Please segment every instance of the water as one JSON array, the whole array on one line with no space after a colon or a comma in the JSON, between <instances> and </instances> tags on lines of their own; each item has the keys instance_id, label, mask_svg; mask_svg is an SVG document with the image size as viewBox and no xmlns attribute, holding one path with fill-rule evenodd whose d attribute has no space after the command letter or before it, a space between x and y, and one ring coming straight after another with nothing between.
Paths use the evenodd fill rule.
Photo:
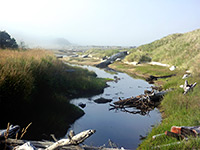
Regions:
<instances>
[{"instance_id":1,"label":"water","mask_svg":"<svg viewBox=\"0 0 200 150\"><path fill-rule=\"evenodd\" d=\"M108 82L109 87L105 88L102 94L87 98L82 98L74 99L70 102L77 105L81 102L86 104L86 108L83 108L85 115L76 121L75 122L68 131L72 129L76 134L84 130L91 129L95 129L96 133L86 140L84 143L88 145L97 146L101 146L105 144L107 145L109 138L113 142L119 147L122 147L130 149L136 149L141 141L140 140L140 135L145 136L151 129L151 125L155 125L161 121L161 116L158 110L156 108L148 114L150 115L143 116L139 114L132 114L120 111L113 110L109 111L109 103L103 104L98 104L92 101L101 97L108 99L112 99L112 103L119 100L119 97L123 99L124 98L128 98L132 96L142 95L145 89L149 89L152 85L143 80L135 79L124 73L111 74L104 71L95 67L87 66L81 66L95 72L98 77L106 78L110 78L114 79L114 75L121 79L116 82ZM132 108L133 111L137 109Z\"/></svg>"}]
</instances>

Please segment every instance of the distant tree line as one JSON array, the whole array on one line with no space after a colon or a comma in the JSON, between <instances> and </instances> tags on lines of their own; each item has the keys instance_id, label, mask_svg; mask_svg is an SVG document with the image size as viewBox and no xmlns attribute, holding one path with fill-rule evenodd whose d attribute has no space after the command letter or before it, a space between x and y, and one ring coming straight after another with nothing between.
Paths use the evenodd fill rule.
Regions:
<instances>
[{"instance_id":1,"label":"distant tree line","mask_svg":"<svg viewBox=\"0 0 200 150\"><path fill-rule=\"evenodd\" d=\"M5 31L0 31L0 49L7 49L5 48L17 49L18 48L18 44L17 44L15 39L14 38L10 38L12 37Z\"/></svg>"}]
</instances>

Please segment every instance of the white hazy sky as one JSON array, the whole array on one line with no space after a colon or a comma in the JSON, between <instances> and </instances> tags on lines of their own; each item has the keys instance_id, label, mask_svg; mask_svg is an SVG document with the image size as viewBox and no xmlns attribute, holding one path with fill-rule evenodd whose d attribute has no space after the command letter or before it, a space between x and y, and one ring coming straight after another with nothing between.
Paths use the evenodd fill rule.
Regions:
<instances>
[{"instance_id":1,"label":"white hazy sky","mask_svg":"<svg viewBox=\"0 0 200 150\"><path fill-rule=\"evenodd\" d=\"M0 30L5 30L12 35L17 37L24 41L30 37L38 39L43 38L65 38L73 43L87 45L108 45L135 46L148 43L167 35L174 33L182 33L194 30L200 28L200 0L0 0Z\"/></svg>"}]
</instances>

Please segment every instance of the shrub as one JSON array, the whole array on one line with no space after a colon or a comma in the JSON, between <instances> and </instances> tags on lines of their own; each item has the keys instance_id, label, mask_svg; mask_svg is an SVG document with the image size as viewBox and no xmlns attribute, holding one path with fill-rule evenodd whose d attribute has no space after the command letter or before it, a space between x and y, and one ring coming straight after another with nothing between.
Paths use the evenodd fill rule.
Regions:
<instances>
[{"instance_id":1,"label":"shrub","mask_svg":"<svg viewBox=\"0 0 200 150\"><path fill-rule=\"evenodd\" d=\"M19 47L18 46L15 39L10 37L10 36L7 32L3 31L0 31L0 48L4 49L9 48L15 49Z\"/></svg>"}]
</instances>

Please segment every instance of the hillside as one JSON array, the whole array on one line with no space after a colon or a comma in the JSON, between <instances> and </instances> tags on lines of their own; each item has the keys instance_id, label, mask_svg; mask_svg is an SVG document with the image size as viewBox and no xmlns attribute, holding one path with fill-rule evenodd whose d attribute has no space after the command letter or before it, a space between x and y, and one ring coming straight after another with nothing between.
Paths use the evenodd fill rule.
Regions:
<instances>
[{"instance_id":1,"label":"hillside","mask_svg":"<svg viewBox=\"0 0 200 150\"><path fill-rule=\"evenodd\" d=\"M184 69L189 69L194 70L194 65L192 64L197 64L199 63L195 63L200 57L200 29L198 29L191 32L189 32L182 34L173 34L165 37L159 40L157 40L149 44L143 45L131 50L131 54L130 55L126 57L126 61L132 62L133 61L138 61L140 60L142 56L147 56L145 57L151 58L151 61L154 61L168 64L177 66Z\"/></svg>"}]
</instances>

